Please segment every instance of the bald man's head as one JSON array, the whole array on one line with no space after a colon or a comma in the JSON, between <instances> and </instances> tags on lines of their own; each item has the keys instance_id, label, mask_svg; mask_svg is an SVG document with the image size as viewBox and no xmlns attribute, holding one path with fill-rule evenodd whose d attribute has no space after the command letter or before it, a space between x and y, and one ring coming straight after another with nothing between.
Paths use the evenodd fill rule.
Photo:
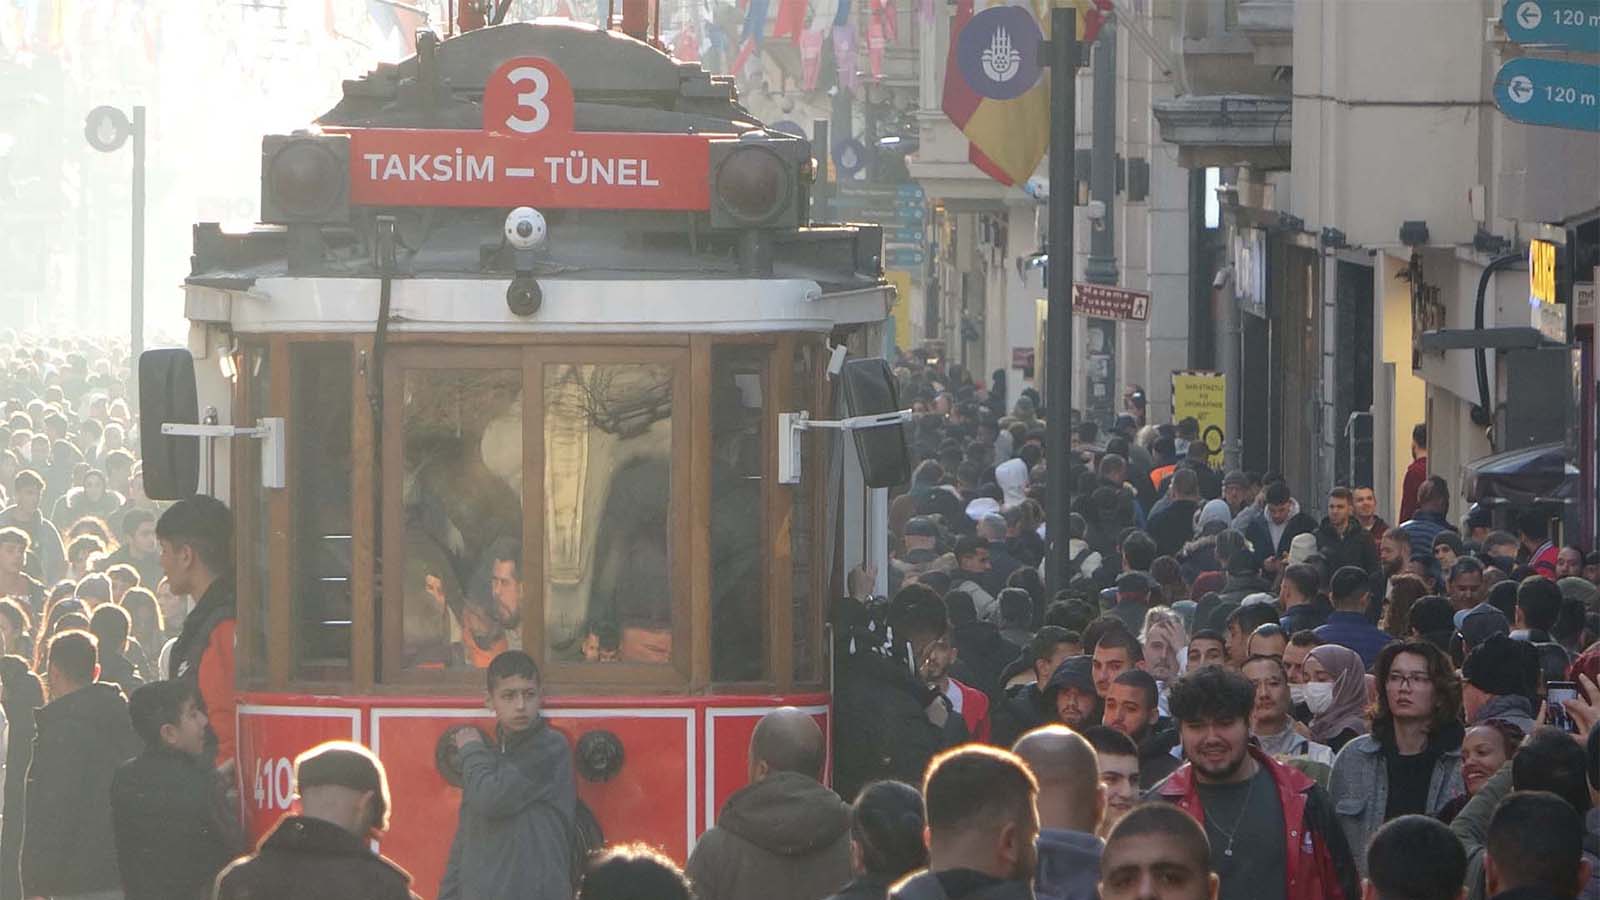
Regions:
<instances>
[{"instance_id":1,"label":"bald man's head","mask_svg":"<svg viewBox=\"0 0 1600 900\"><path fill-rule=\"evenodd\" d=\"M1027 763L1039 783L1037 806L1042 827L1077 831L1092 834L1097 830L1104 811L1104 797L1100 781L1097 757L1093 748L1081 735L1061 725L1050 725L1030 731L1016 742L1012 751Z\"/></svg>"},{"instance_id":2,"label":"bald man's head","mask_svg":"<svg viewBox=\"0 0 1600 900\"><path fill-rule=\"evenodd\" d=\"M782 707L765 715L757 725L752 736L750 748L750 774L752 783L776 772L792 772L814 779L820 779L825 758L825 743L822 731L810 714L791 707Z\"/></svg>"}]
</instances>

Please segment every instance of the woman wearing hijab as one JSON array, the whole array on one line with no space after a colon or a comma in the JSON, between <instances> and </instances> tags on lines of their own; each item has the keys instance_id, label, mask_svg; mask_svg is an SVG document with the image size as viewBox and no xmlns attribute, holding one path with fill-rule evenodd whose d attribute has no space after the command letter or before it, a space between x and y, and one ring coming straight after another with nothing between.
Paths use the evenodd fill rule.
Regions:
<instances>
[{"instance_id":1,"label":"woman wearing hijab","mask_svg":"<svg viewBox=\"0 0 1600 900\"><path fill-rule=\"evenodd\" d=\"M1314 648L1308 655L1303 668L1308 683L1298 686L1296 702L1304 701L1313 716L1309 726L1311 740L1329 746L1336 754L1350 741L1367 733L1368 727L1364 714L1367 704L1367 692L1364 667L1358 653L1339 645L1325 644Z\"/></svg>"}]
</instances>

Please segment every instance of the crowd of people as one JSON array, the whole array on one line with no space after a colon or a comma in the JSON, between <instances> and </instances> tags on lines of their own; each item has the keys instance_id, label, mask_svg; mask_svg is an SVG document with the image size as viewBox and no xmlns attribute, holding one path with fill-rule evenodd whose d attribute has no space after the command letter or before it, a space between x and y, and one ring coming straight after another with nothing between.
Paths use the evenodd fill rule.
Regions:
<instances>
[{"instance_id":1,"label":"crowd of people","mask_svg":"<svg viewBox=\"0 0 1600 900\"><path fill-rule=\"evenodd\" d=\"M1395 524L1379 517L1379 486L1351 484L1308 499L1279 475L1222 469L1193 421L1149 423L1142 391L1131 387L1111 427L1073 418L1068 472L1046 470L1044 414L1031 390L1007 409L1003 387L988 392L961 368L907 355L898 361L902 392L916 410L909 441L916 461L910 487L891 502L889 596L871 595L877 572L857 571L836 608L834 787L852 800L878 781L922 784L945 755L976 744L1022 752L1038 729L1065 729L1092 749L1105 811L1083 834L1106 841L1141 803L1165 803L1190 814L1206 838L1205 866L1223 898L1357 897L1364 879L1383 897L1513 896L1495 850L1495 829L1545 814L1575 825L1561 839L1583 854L1530 896L1600 898L1600 733L1600 555L1554 539L1558 509L1474 506L1454 518L1448 474L1429 470L1426 428L1416 427ZM1064 588L1045 594L1046 492L1061 477L1073 485ZM1407 841L1447 843L1463 864L1423 873L1391 848ZM1034 885L1040 896L1093 896L1052 882L1043 838ZM1546 860L1567 859L1544 835L1518 834ZM956 878L945 896L991 896ZM1052 773L1035 770L1042 818Z\"/></svg>"},{"instance_id":2,"label":"crowd of people","mask_svg":"<svg viewBox=\"0 0 1600 900\"><path fill-rule=\"evenodd\" d=\"M1381 520L1374 486L1335 487L1314 512L1280 476L1218 470L1193 421L1149 425L1137 388L1111 429L1075 421L1069 471L1074 497L1061 590L1047 597L1043 410L1031 390L1010 408L960 370L903 357L898 374L915 407L913 481L891 504L890 596L872 596L879 573L858 568L832 611L835 672L830 784L829 740L810 713L783 707L764 716L750 739L748 783L729 798L682 867L645 845L593 847L567 737L544 721L540 665L522 649L504 648L485 661L485 697L494 733L463 725L448 740L463 791L439 900L744 900L996 900L1106 898L1509 900L1600 897L1600 557L1554 541L1544 509L1472 511L1452 521L1448 482L1427 467L1427 434L1419 427L1397 525ZM114 344L40 342L0 335L4 507L0 517L0 692L7 788L0 813L0 899L415 898L409 875L374 849L391 816L386 771L370 749L342 741L311 747L294 761L295 807L250 851L241 832L234 762L232 516L223 503L202 495L157 508L140 491L136 433Z\"/></svg>"}]
</instances>

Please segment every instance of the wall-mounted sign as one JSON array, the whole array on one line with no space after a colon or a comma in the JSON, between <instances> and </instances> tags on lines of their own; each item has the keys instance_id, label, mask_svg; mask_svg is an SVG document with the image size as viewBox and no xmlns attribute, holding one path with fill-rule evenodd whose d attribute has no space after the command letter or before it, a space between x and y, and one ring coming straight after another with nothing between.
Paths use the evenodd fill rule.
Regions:
<instances>
[{"instance_id":1,"label":"wall-mounted sign","mask_svg":"<svg viewBox=\"0 0 1600 900\"><path fill-rule=\"evenodd\" d=\"M1524 45L1539 45L1584 52L1600 52L1600 0L1506 0L1502 8L1501 22L1510 41Z\"/></svg>"},{"instance_id":2,"label":"wall-mounted sign","mask_svg":"<svg viewBox=\"0 0 1600 900\"><path fill-rule=\"evenodd\" d=\"M1144 292L1097 284L1074 283L1072 291L1072 306L1075 313L1097 318L1137 321L1146 321L1148 317L1150 294Z\"/></svg>"},{"instance_id":3,"label":"wall-mounted sign","mask_svg":"<svg viewBox=\"0 0 1600 900\"><path fill-rule=\"evenodd\" d=\"M1507 62L1495 76L1493 89L1496 105L1508 118L1521 123L1600 132L1600 65L1520 56Z\"/></svg>"},{"instance_id":4,"label":"wall-mounted sign","mask_svg":"<svg viewBox=\"0 0 1600 900\"><path fill-rule=\"evenodd\" d=\"M1557 262L1558 246L1552 242L1534 239L1530 242L1529 263L1530 302L1537 304L1555 304L1557 300Z\"/></svg>"}]
</instances>

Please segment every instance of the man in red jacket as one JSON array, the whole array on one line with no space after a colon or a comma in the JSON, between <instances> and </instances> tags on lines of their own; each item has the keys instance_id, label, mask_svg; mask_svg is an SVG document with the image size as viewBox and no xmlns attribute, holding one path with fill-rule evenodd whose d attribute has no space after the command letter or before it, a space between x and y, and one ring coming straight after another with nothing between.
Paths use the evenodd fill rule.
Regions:
<instances>
[{"instance_id":1,"label":"man in red jacket","mask_svg":"<svg viewBox=\"0 0 1600 900\"><path fill-rule=\"evenodd\" d=\"M194 598L197 604L187 617L170 655L168 678L186 679L197 686L209 721L207 749L219 771L231 782L235 763L235 672L234 668L235 596L231 514L226 505L212 496L198 495L177 502L160 517L157 526L161 565L172 592Z\"/></svg>"},{"instance_id":2,"label":"man in red jacket","mask_svg":"<svg viewBox=\"0 0 1600 900\"><path fill-rule=\"evenodd\" d=\"M1361 890L1349 849L1327 794L1309 777L1276 761L1249 742L1249 722L1255 694L1249 681L1236 672L1220 667L1205 667L1189 673L1172 685L1168 707L1177 722L1187 762L1152 790L1155 797L1173 803L1199 821L1209 837L1212 868L1221 880L1219 900L1358 900Z\"/></svg>"}]
</instances>

